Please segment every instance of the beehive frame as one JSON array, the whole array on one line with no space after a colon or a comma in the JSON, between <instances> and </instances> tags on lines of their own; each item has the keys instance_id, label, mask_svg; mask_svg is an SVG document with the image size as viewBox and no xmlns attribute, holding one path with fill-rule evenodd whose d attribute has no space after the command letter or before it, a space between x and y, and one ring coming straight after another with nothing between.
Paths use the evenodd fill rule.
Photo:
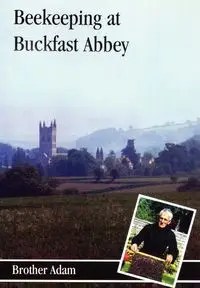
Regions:
<instances>
[{"instance_id":1,"label":"beehive frame","mask_svg":"<svg viewBox=\"0 0 200 288\"><path fill-rule=\"evenodd\" d=\"M133 253L132 262L129 272L131 274L150 279L157 281L162 282L162 275L164 271L165 265L165 260L148 254L141 252L136 252L138 253Z\"/></svg>"}]
</instances>

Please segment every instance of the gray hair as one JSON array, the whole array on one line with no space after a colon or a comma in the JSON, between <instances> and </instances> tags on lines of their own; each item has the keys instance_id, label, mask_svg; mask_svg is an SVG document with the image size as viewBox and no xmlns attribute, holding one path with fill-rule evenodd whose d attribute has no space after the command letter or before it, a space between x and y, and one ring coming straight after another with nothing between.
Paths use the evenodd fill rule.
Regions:
<instances>
[{"instance_id":1,"label":"gray hair","mask_svg":"<svg viewBox=\"0 0 200 288\"><path fill-rule=\"evenodd\" d=\"M168 215L169 221L171 221L173 217L173 214L171 210L167 208L165 208L161 210L159 214L160 217L163 213L167 213Z\"/></svg>"}]
</instances>

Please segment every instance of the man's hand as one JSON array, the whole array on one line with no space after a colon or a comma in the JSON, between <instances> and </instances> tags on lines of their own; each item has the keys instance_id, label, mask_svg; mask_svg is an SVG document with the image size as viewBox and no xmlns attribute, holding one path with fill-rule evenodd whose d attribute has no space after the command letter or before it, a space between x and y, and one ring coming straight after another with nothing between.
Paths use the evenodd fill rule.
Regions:
<instances>
[{"instance_id":1,"label":"man's hand","mask_svg":"<svg viewBox=\"0 0 200 288\"><path fill-rule=\"evenodd\" d=\"M138 248L137 244L133 244L131 247L131 250L136 253L137 251L138 253Z\"/></svg>"},{"instance_id":2,"label":"man's hand","mask_svg":"<svg viewBox=\"0 0 200 288\"><path fill-rule=\"evenodd\" d=\"M166 262L167 264L171 264L173 260L173 256L169 254L166 256Z\"/></svg>"}]
</instances>

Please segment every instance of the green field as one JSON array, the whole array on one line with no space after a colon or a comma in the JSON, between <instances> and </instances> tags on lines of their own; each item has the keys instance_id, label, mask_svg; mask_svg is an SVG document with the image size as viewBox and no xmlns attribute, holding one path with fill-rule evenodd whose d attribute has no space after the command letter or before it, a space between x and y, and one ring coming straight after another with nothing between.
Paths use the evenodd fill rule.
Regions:
<instances>
[{"instance_id":1,"label":"green field","mask_svg":"<svg viewBox=\"0 0 200 288\"><path fill-rule=\"evenodd\" d=\"M58 193L70 189L74 189L74 188L78 189L79 193L86 193L105 192L126 190L132 190L140 187L156 185L160 186L161 185L172 184L170 177L131 177L116 179L115 181L111 181L111 178L104 178L97 182L95 181L94 177L57 177L56 180L58 183L58 188L57 186ZM185 177L179 177L176 183L182 183L188 179Z\"/></svg>"},{"instance_id":2,"label":"green field","mask_svg":"<svg viewBox=\"0 0 200 288\"><path fill-rule=\"evenodd\" d=\"M177 184L168 184L136 188L128 190L123 189L118 191L96 194L83 194L74 196L54 195L54 196L1 199L0 204L0 257L5 258L32 258L85 259L120 259L125 242L136 201L138 193L155 197L159 199L165 200L198 209L200 208L200 192L176 192ZM186 259L200 259L200 243L198 240L200 229L200 215L197 213L193 228L186 253Z\"/></svg>"}]
</instances>

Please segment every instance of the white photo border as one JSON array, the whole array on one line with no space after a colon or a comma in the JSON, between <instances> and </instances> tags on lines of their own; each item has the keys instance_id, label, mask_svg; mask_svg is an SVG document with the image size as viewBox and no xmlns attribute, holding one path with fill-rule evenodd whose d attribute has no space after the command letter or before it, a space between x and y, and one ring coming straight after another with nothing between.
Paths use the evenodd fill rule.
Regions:
<instances>
[{"instance_id":1,"label":"white photo border","mask_svg":"<svg viewBox=\"0 0 200 288\"><path fill-rule=\"evenodd\" d=\"M162 203L179 208L181 208L187 210L194 212L193 213L189 228L185 242L184 241L183 251L180 258L180 264L177 270L175 279L173 285L171 285L154 280L151 279L150 283L155 283L169 287L175 287L176 284L178 279L183 261L183 260L190 235L193 224L196 214L197 210L189 207L180 205L175 203L166 201L156 198L144 195L145 194L138 194L138 196L133 214L129 228L129 230L127 236L119 265L117 271L117 273L123 274L129 276L135 277L139 279L146 281L150 279L136 275L121 271L121 269L126 250L131 232L134 222L138 206L140 199L147 199L153 201ZM186 283L184 280L184 282L180 281L180 283ZM193 261L189 261L187 262L191 262ZM200 262L200 260L197 261Z\"/></svg>"}]
</instances>

